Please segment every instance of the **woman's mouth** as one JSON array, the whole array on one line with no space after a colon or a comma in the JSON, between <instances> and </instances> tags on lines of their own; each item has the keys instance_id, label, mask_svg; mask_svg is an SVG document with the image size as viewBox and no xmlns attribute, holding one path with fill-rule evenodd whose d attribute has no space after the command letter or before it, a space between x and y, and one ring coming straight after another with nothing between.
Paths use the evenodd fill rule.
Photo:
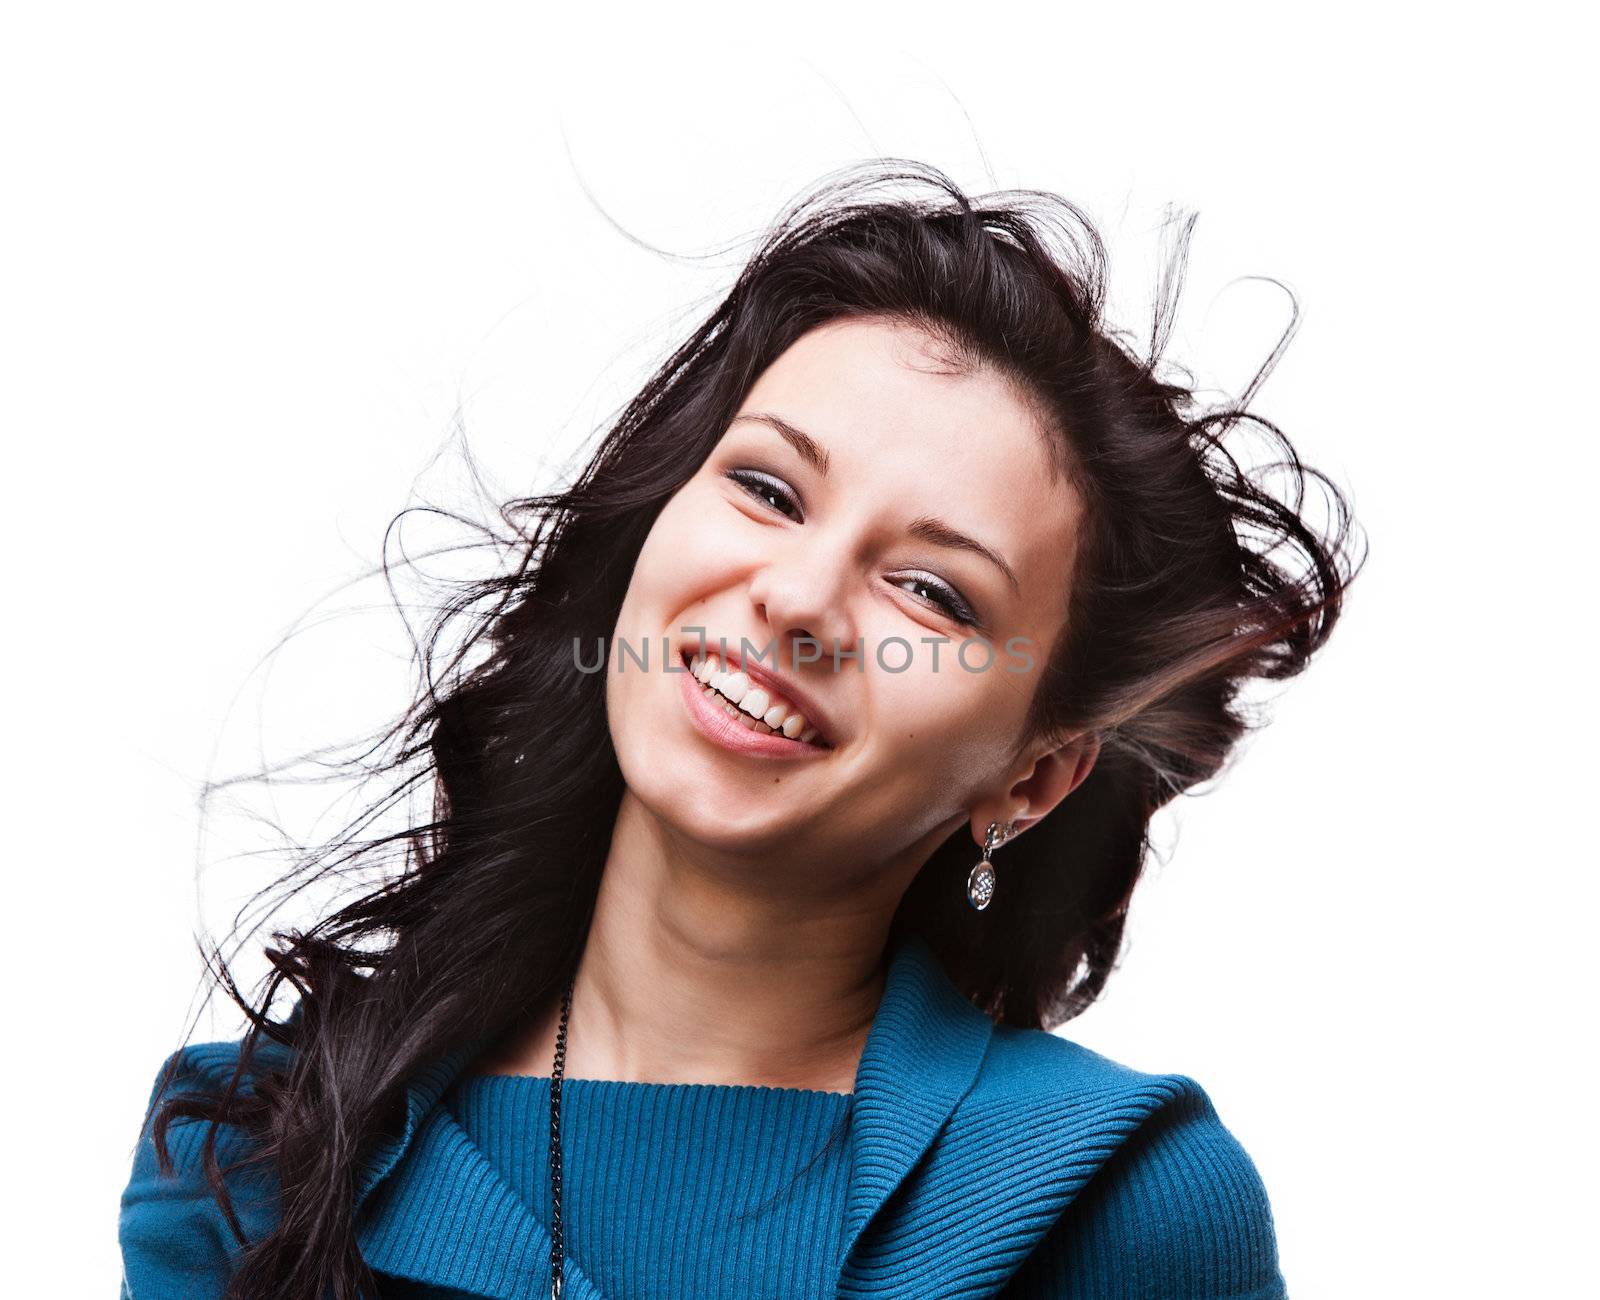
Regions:
<instances>
[{"instance_id":1,"label":"woman's mouth","mask_svg":"<svg viewBox=\"0 0 1600 1300\"><path fill-rule=\"evenodd\" d=\"M742 752L781 757L821 756L832 746L797 708L777 694L752 682L742 670L728 671L714 651L703 657L686 650L682 654L682 688L690 716L700 731L713 741Z\"/></svg>"}]
</instances>

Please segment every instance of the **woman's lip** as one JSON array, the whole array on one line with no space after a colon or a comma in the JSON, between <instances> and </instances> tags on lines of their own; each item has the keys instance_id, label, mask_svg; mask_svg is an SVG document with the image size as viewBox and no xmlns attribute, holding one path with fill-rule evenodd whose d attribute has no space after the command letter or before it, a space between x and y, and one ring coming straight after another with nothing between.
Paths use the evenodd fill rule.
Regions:
<instances>
[{"instance_id":1,"label":"woman's lip","mask_svg":"<svg viewBox=\"0 0 1600 1300\"><path fill-rule=\"evenodd\" d=\"M821 757L829 752L826 748L774 734L759 733L732 718L722 708L707 697L703 686L688 668L686 661L680 659L680 688L690 719L699 731L709 739L725 748L749 755L792 759Z\"/></svg>"},{"instance_id":2,"label":"woman's lip","mask_svg":"<svg viewBox=\"0 0 1600 1300\"><path fill-rule=\"evenodd\" d=\"M751 661L741 656L727 656L753 683L800 712L818 733L817 739L823 749L837 747L839 734L831 718L819 701L805 693L797 684L765 667L759 660ZM688 665L697 655L707 653L703 642L698 645L683 645L679 647L680 658Z\"/></svg>"}]
</instances>

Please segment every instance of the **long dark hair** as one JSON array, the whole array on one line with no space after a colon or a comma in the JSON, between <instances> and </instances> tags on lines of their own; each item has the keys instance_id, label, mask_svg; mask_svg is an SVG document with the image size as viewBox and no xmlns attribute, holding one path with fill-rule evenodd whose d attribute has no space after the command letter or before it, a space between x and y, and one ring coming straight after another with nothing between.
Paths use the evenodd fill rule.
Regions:
<instances>
[{"instance_id":1,"label":"long dark hair","mask_svg":"<svg viewBox=\"0 0 1600 1300\"><path fill-rule=\"evenodd\" d=\"M388 799L428 790L432 815L391 834L373 834L369 811L332 842L304 851L286 880L294 886L395 857L381 882L305 930L275 931L259 996L242 994L218 949L210 971L250 1021L230 1086L215 1093L178 1092L156 1108L155 1141L166 1169L166 1126L179 1116L239 1125L280 1175L283 1212L273 1233L244 1250L227 1295L252 1300L354 1300L374 1282L354 1241L352 1171L393 1120L406 1083L420 1067L479 1037L507 1030L555 996L581 953L623 784L603 709L604 674L574 672L572 645L608 642L637 557L659 511L706 459L757 375L805 332L837 317L878 317L917 325L944 341L959 364L992 367L1021 381L1050 417L1054 454L1087 503L1064 633L1047 660L1029 719L1034 735L1097 734L1100 757L1083 785L1007 850L1006 886L976 927L961 886L974 854L964 826L930 857L905 894L891 925L925 936L962 992L999 1023L1050 1029L1084 1010L1100 993L1119 953L1127 906L1147 855L1150 818L1177 794L1215 775L1254 720L1241 688L1298 674L1329 636L1360 563L1347 502L1328 478L1303 464L1279 429L1247 408L1283 343L1237 399L1209 407L1165 358L1194 219L1178 220L1144 350L1105 322L1106 251L1088 216L1058 195L1023 189L972 199L933 167L882 159L826 177L778 216L726 295L622 410L568 490L514 500L498 511L511 564L462 584L418 644L421 686L411 706L355 761L395 779ZM1232 435L1247 428L1274 449L1270 466L1243 464ZM1306 516L1305 488L1315 483L1328 507L1320 527ZM293 1049L283 1068L261 1068L268 1039ZM290 1020L268 1014L280 991L299 1000ZM229 1208L208 1139L208 1176ZM441 649L464 619L471 631Z\"/></svg>"}]
</instances>

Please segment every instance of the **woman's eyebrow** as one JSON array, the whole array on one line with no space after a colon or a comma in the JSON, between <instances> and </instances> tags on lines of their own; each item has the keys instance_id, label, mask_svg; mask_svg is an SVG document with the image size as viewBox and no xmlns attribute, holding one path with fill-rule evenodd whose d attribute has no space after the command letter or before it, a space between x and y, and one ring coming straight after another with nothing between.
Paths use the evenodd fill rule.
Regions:
<instances>
[{"instance_id":1,"label":"woman's eyebrow","mask_svg":"<svg viewBox=\"0 0 1600 1300\"><path fill-rule=\"evenodd\" d=\"M1001 570L1015 593L1020 594L1020 583L1013 569L997 551L937 517L924 515L917 518L907 527L910 535L934 545L973 552L987 559ZM828 453L815 439L780 416L769 412L747 412L735 416L729 424L748 421L764 424L780 434L821 477L827 476L829 463Z\"/></svg>"},{"instance_id":2,"label":"woman's eyebrow","mask_svg":"<svg viewBox=\"0 0 1600 1300\"><path fill-rule=\"evenodd\" d=\"M910 535L938 546L970 551L986 558L1000 569L1016 594L1021 595L1020 584L1015 572L1000 554L983 543L934 516L923 515L912 521L907 530Z\"/></svg>"},{"instance_id":3,"label":"woman's eyebrow","mask_svg":"<svg viewBox=\"0 0 1600 1300\"><path fill-rule=\"evenodd\" d=\"M829 454L816 440L778 415L766 412L747 412L735 416L730 424L746 421L762 423L777 431L817 473L821 477L826 477L829 465Z\"/></svg>"}]
</instances>

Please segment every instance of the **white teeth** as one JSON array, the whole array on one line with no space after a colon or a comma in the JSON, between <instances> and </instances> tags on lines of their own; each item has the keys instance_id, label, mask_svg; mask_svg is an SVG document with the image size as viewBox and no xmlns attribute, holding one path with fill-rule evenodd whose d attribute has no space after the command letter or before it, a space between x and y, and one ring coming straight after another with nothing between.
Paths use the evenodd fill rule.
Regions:
<instances>
[{"instance_id":1,"label":"white teeth","mask_svg":"<svg viewBox=\"0 0 1600 1300\"><path fill-rule=\"evenodd\" d=\"M709 688L734 708L734 715L753 729L758 721L774 732L810 744L819 734L817 728L809 726L803 715L764 688L754 686L748 675L740 669L729 673L723 669L720 659L713 655L694 656L689 667L695 679Z\"/></svg>"}]
</instances>

